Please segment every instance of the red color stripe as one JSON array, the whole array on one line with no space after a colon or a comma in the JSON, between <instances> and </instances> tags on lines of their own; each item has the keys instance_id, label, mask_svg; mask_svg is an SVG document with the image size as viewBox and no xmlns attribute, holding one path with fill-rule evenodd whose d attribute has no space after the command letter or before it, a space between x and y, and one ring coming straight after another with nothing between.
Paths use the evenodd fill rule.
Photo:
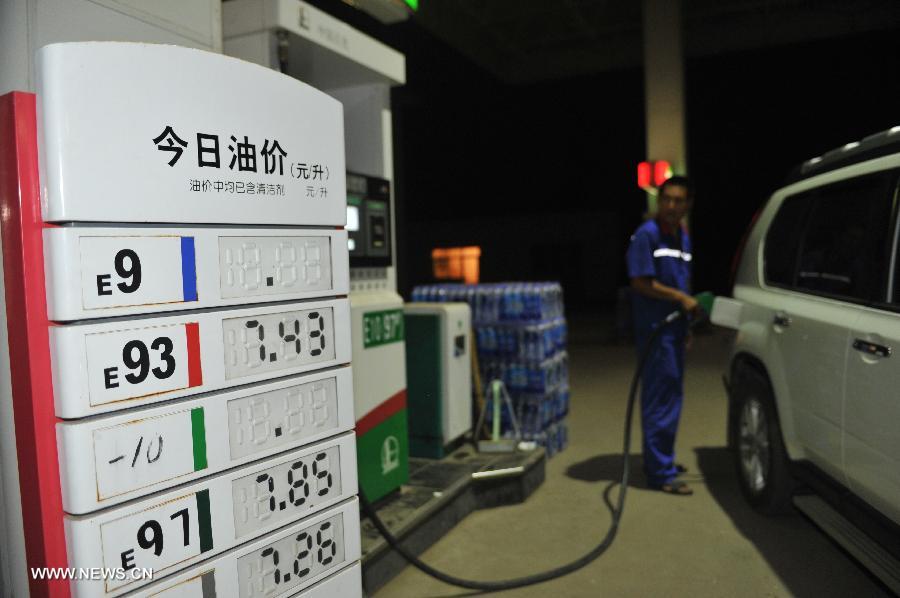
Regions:
<instances>
[{"instance_id":1,"label":"red color stripe","mask_svg":"<svg viewBox=\"0 0 900 598\"><path fill-rule=\"evenodd\" d=\"M407 390L403 389L372 410L356 422L356 435L361 436L365 434L370 430L405 408L407 403Z\"/></svg>"},{"instance_id":2,"label":"red color stripe","mask_svg":"<svg viewBox=\"0 0 900 598\"><path fill-rule=\"evenodd\" d=\"M0 204L0 234L2 238L4 277L14 418L25 542L25 556L28 567L67 567L67 561L55 426L57 422L54 408L45 285L38 165L35 96L27 93L15 92L0 97ZM33 580L27 571L11 571L14 576L28 575L31 598L67 598L71 595L68 581Z\"/></svg>"},{"instance_id":3,"label":"red color stripe","mask_svg":"<svg viewBox=\"0 0 900 598\"><path fill-rule=\"evenodd\" d=\"M189 381L189 388L203 385L199 332L199 324L195 322L185 324L187 336L188 365Z\"/></svg>"}]
</instances>

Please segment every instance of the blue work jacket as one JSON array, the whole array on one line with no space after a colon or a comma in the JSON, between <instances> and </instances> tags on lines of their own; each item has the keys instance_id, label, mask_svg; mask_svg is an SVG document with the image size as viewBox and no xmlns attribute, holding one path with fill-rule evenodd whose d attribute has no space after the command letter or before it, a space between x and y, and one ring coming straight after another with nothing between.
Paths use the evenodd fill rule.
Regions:
<instances>
[{"instance_id":1,"label":"blue work jacket","mask_svg":"<svg viewBox=\"0 0 900 598\"><path fill-rule=\"evenodd\" d=\"M628 274L629 278L642 277L651 277L663 284L689 294L691 287L691 263L692 259L690 238L686 230L681 226L674 234L664 232L658 221L653 219L642 224L633 235L626 256ZM648 297L632 292L632 302L637 338L645 336L652 326L680 307L677 303Z\"/></svg>"}]
</instances>

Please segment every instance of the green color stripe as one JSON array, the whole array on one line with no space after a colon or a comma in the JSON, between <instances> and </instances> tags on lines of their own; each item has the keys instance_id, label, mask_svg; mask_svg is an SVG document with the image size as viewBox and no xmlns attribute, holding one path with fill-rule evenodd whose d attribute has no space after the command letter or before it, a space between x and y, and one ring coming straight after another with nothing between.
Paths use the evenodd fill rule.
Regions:
<instances>
[{"instance_id":1,"label":"green color stripe","mask_svg":"<svg viewBox=\"0 0 900 598\"><path fill-rule=\"evenodd\" d=\"M207 468L208 465L207 456L205 430L205 421L203 408L196 408L191 410L193 447L194 471L199 471Z\"/></svg>"},{"instance_id":2,"label":"green color stripe","mask_svg":"<svg viewBox=\"0 0 900 598\"><path fill-rule=\"evenodd\" d=\"M200 542L201 554L213 549L213 539L211 523L209 489L195 493L198 511Z\"/></svg>"},{"instance_id":3,"label":"green color stripe","mask_svg":"<svg viewBox=\"0 0 900 598\"><path fill-rule=\"evenodd\" d=\"M374 501L397 489L409 480L408 465L408 451L407 410L403 409L357 438L358 481L368 499Z\"/></svg>"},{"instance_id":4,"label":"green color stripe","mask_svg":"<svg viewBox=\"0 0 900 598\"><path fill-rule=\"evenodd\" d=\"M365 349L395 342L401 342L404 338L404 318L402 309L395 309L375 312L363 313L363 343Z\"/></svg>"}]
</instances>

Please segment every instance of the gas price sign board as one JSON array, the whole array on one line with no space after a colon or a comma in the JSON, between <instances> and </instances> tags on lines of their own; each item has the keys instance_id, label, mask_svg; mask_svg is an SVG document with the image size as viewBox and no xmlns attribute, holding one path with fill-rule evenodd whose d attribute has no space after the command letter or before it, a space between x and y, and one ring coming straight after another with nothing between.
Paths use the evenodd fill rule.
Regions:
<instances>
[{"instance_id":1,"label":"gas price sign board","mask_svg":"<svg viewBox=\"0 0 900 598\"><path fill-rule=\"evenodd\" d=\"M150 567L156 576L166 575L193 563L219 554L231 548L355 496L357 484L354 434L350 432L317 444L310 445L256 465L227 472L198 483L146 498L137 502L81 517L66 516L66 535L70 550L71 566L119 568L126 571ZM327 570L333 561L344 561L337 551L344 548L337 540L343 539L343 517L336 516L319 524L300 522L307 534L302 540L292 537L271 541L272 550L287 556L309 542L308 557L322 554L322 560L306 558L299 562L311 577ZM117 590L130 591L149 580L115 578L104 581L82 580L74 582L80 596L100 596L117 595ZM253 568L261 578L272 563L264 563L267 552L238 559L238 568ZM280 564L279 556L274 558L274 565ZM264 594L241 593L246 596Z\"/></svg>"},{"instance_id":2,"label":"gas price sign board","mask_svg":"<svg viewBox=\"0 0 900 598\"><path fill-rule=\"evenodd\" d=\"M161 598L214 598L227 596L237 598L277 598L281 597L314 598L332 598L358 595L361 584L361 567L357 561L361 555L358 504L356 497L301 521L287 528L244 545L233 551L204 563L189 571L177 574L147 586L143 595Z\"/></svg>"},{"instance_id":3,"label":"gas price sign board","mask_svg":"<svg viewBox=\"0 0 900 598\"><path fill-rule=\"evenodd\" d=\"M251 225L345 226L346 204L342 106L338 101L298 81L253 64L215 54L164 45L83 43L48 45L38 53L38 89L42 104L39 118L44 134L40 151L44 187L43 216L46 222L207 223ZM121 82L111 85L111 73L116 73ZM173 65L178 65L178 76L173 75Z\"/></svg>"},{"instance_id":4,"label":"gas price sign board","mask_svg":"<svg viewBox=\"0 0 900 598\"><path fill-rule=\"evenodd\" d=\"M348 299L334 299L260 307L221 310L125 321L114 320L96 324L76 324L50 328L50 341L57 414L63 418L76 418L264 380L276 376L298 373L351 362Z\"/></svg>"},{"instance_id":5,"label":"gas price sign board","mask_svg":"<svg viewBox=\"0 0 900 598\"><path fill-rule=\"evenodd\" d=\"M16 432L0 451L0 470L19 474L2 480L8 494L19 490L22 514L0 547L10 551L10 595L71 596L320 596L326 586L348 596L360 596L357 455L353 408L343 120L342 105L326 94L275 71L213 53L163 45L94 42L49 45L38 52L36 94L14 93L0 98L0 187L19 192L0 194L2 258L12 395L0 397L0 415ZM108 572L104 579L42 580L28 574L35 566ZM133 573L152 569L152 579Z\"/></svg>"},{"instance_id":6,"label":"gas price sign board","mask_svg":"<svg viewBox=\"0 0 900 598\"><path fill-rule=\"evenodd\" d=\"M347 431L353 428L352 375L349 367L345 366L214 394L128 413L59 424L58 430L60 461L69 465L62 471L63 505L67 513L83 514L238 466Z\"/></svg>"},{"instance_id":7,"label":"gas price sign board","mask_svg":"<svg viewBox=\"0 0 900 598\"><path fill-rule=\"evenodd\" d=\"M215 307L271 301L304 299L347 294L349 289L347 233L342 230L223 229L189 228L122 229L83 227L55 227L43 231L48 277L48 313L51 320L65 321L153 312Z\"/></svg>"}]
</instances>

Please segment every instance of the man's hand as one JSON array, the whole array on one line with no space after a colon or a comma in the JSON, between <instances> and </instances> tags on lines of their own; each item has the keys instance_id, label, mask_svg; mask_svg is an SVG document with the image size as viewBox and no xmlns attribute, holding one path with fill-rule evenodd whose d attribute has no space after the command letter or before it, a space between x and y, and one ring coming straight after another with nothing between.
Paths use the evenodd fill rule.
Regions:
<instances>
[{"instance_id":1,"label":"man's hand","mask_svg":"<svg viewBox=\"0 0 900 598\"><path fill-rule=\"evenodd\" d=\"M686 294L682 294L679 301L684 311L689 314L695 315L699 311L700 307L698 301L692 296Z\"/></svg>"},{"instance_id":2,"label":"man's hand","mask_svg":"<svg viewBox=\"0 0 900 598\"><path fill-rule=\"evenodd\" d=\"M679 304L682 309L687 313L695 316L701 309L698 302L694 297L690 296L675 288L664 285L651 277L636 277L631 279L631 287L635 292L648 297L670 301Z\"/></svg>"}]
</instances>

